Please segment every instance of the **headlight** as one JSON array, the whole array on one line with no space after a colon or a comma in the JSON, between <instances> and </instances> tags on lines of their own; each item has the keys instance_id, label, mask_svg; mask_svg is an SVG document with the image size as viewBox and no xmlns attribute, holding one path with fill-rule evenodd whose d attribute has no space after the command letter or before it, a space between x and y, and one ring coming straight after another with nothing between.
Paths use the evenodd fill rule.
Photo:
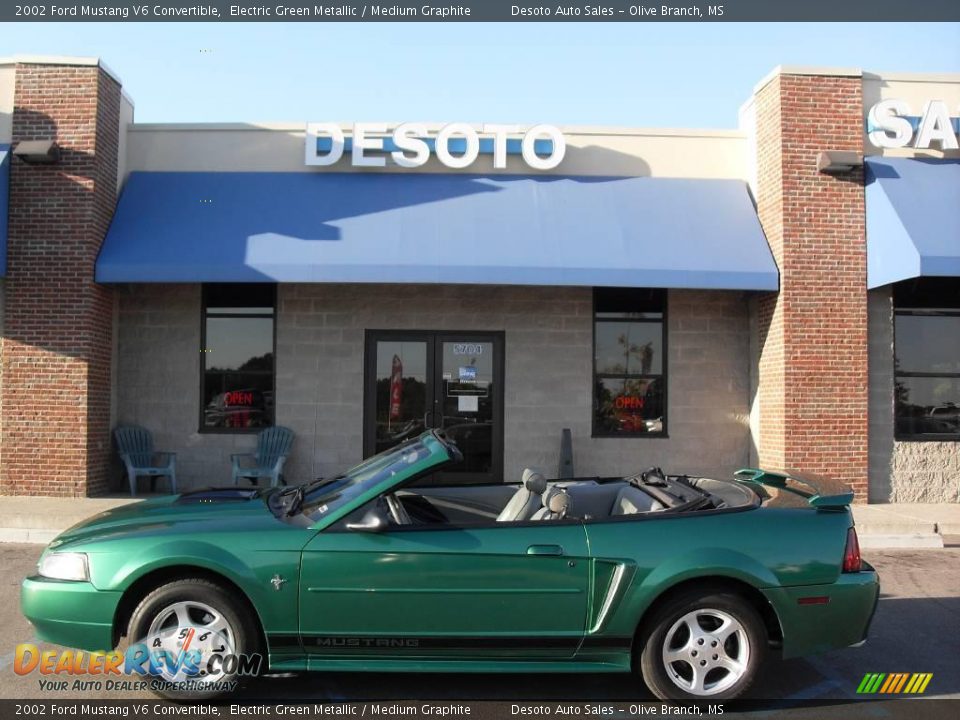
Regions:
<instances>
[{"instance_id":1,"label":"headlight","mask_svg":"<svg viewBox=\"0 0 960 720\"><path fill-rule=\"evenodd\" d=\"M53 552L45 555L38 565L38 571L41 576L52 579L84 581L89 579L88 562L87 554L82 553L62 552Z\"/></svg>"}]
</instances>

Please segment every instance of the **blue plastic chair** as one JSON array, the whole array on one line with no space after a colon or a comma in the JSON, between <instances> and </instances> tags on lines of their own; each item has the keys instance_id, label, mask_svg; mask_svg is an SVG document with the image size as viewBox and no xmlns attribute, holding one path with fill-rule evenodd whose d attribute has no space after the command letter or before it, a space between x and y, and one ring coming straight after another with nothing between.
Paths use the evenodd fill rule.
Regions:
<instances>
[{"instance_id":1,"label":"blue plastic chair","mask_svg":"<svg viewBox=\"0 0 960 720\"><path fill-rule=\"evenodd\" d=\"M260 477L270 478L270 486L274 487L279 484L284 484L282 470L291 448L294 437L293 431L285 427L275 426L264 430L258 434L256 451L252 454L231 454L234 486L239 483L240 478L248 478L254 485Z\"/></svg>"},{"instance_id":2,"label":"blue plastic chair","mask_svg":"<svg viewBox=\"0 0 960 720\"><path fill-rule=\"evenodd\" d=\"M169 478L172 493L177 494L176 475L176 453L154 451L152 435L149 430L138 426L123 426L115 429L114 435L120 456L125 466L130 488L131 497L136 495L136 480L138 476L146 476L150 478L150 490L154 490L157 477L164 476Z\"/></svg>"}]
</instances>

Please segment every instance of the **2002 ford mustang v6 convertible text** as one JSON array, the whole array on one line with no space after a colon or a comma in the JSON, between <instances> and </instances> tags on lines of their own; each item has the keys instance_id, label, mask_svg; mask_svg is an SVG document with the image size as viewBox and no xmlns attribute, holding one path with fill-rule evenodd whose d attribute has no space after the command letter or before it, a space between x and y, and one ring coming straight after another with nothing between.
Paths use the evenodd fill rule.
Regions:
<instances>
[{"instance_id":1,"label":"2002 ford mustang v6 convertible text","mask_svg":"<svg viewBox=\"0 0 960 720\"><path fill-rule=\"evenodd\" d=\"M189 649L265 654L270 670L638 672L657 697L729 699L747 690L772 647L790 658L863 642L880 592L876 571L861 559L849 508L850 492L830 481L755 470L740 470L733 481L668 475L655 468L634 477L549 481L529 470L521 483L479 486L429 486L431 473L459 459L459 450L441 434L430 432L371 458L342 475L284 489L213 489L156 499L104 512L62 533L43 553L37 575L23 582L21 607L43 640L91 650L116 647L122 636L178 656ZM222 663L201 674L207 679L236 680L238 663Z\"/></svg>"}]
</instances>

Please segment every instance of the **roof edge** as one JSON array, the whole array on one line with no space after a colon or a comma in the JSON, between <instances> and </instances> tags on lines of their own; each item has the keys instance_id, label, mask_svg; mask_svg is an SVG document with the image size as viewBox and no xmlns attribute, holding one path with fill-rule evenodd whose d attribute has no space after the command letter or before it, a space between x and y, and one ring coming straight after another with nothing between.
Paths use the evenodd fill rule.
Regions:
<instances>
[{"instance_id":1,"label":"roof edge","mask_svg":"<svg viewBox=\"0 0 960 720\"><path fill-rule=\"evenodd\" d=\"M757 94L774 79L782 75L796 75L838 77L863 77L864 73L861 68L844 67L788 65L777 65L760 80L753 88L753 94Z\"/></svg>"},{"instance_id":2,"label":"roof edge","mask_svg":"<svg viewBox=\"0 0 960 720\"><path fill-rule=\"evenodd\" d=\"M0 65L31 64L72 66L97 66L122 86L122 81L118 74L105 64L102 59L96 56L69 56L47 55L17 54L12 56L0 57Z\"/></svg>"},{"instance_id":3,"label":"roof edge","mask_svg":"<svg viewBox=\"0 0 960 720\"><path fill-rule=\"evenodd\" d=\"M956 83L960 84L960 73L954 72L864 72L862 77L866 80L877 81L899 81L914 82L945 83Z\"/></svg>"},{"instance_id":4,"label":"roof edge","mask_svg":"<svg viewBox=\"0 0 960 720\"><path fill-rule=\"evenodd\" d=\"M693 137L735 139L743 139L747 136L741 130L735 129L642 128L635 128L620 126L602 126L558 125L559 129L572 135L635 136ZM173 132L188 131L267 131L303 133L307 122L266 122L193 122L153 123L147 122L130 124L129 130L146 132L167 131ZM436 132L446 123L423 123L429 132ZM401 124L397 122L382 122L389 130ZM353 123L341 123L339 124L346 130L350 130ZM479 129L481 124L473 124Z\"/></svg>"}]
</instances>

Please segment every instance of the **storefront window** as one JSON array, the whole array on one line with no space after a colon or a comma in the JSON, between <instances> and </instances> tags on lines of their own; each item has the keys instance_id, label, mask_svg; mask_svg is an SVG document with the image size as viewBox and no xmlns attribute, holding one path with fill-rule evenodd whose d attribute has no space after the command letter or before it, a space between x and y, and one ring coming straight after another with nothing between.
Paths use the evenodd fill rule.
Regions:
<instances>
[{"instance_id":1,"label":"storefront window","mask_svg":"<svg viewBox=\"0 0 960 720\"><path fill-rule=\"evenodd\" d=\"M896 438L904 440L960 440L960 282L951 278L925 278L898 284L894 290L895 387L895 422Z\"/></svg>"},{"instance_id":2,"label":"storefront window","mask_svg":"<svg viewBox=\"0 0 960 720\"><path fill-rule=\"evenodd\" d=\"M276 289L274 285L258 284L208 284L203 290L202 374L200 430L208 432L249 430L274 425L274 390L275 346L274 337Z\"/></svg>"},{"instance_id":3,"label":"storefront window","mask_svg":"<svg viewBox=\"0 0 960 720\"><path fill-rule=\"evenodd\" d=\"M594 362L593 435L599 437L662 437L666 435L666 381L665 332L666 290L598 288L594 292Z\"/></svg>"}]
</instances>

